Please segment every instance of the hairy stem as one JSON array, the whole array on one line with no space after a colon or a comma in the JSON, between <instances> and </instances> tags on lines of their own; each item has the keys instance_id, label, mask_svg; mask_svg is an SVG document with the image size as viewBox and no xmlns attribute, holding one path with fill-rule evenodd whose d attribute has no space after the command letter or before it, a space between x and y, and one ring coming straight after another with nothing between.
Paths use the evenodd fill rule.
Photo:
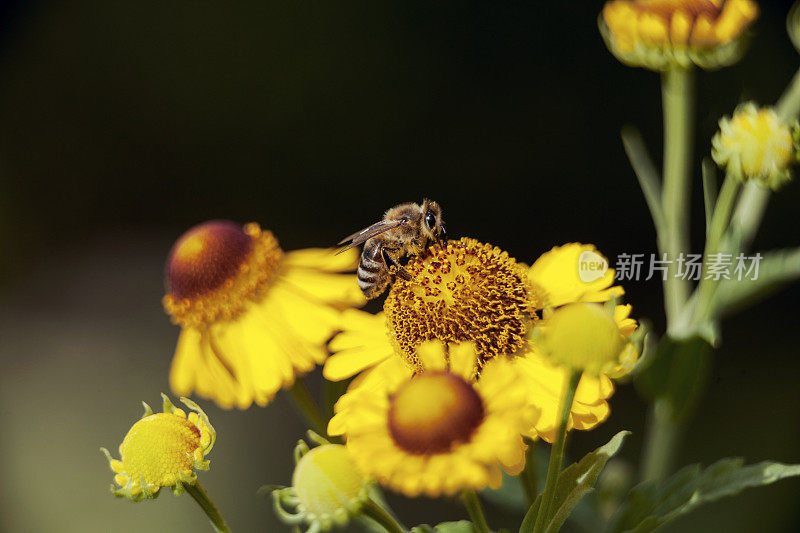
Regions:
<instances>
[{"instance_id":1,"label":"hairy stem","mask_svg":"<svg viewBox=\"0 0 800 533\"><path fill-rule=\"evenodd\" d=\"M184 485L185 491L190 494L203 510L211 522L216 532L221 533L231 533L228 526L211 499L198 481L193 485L188 484Z\"/></svg>"}]
</instances>

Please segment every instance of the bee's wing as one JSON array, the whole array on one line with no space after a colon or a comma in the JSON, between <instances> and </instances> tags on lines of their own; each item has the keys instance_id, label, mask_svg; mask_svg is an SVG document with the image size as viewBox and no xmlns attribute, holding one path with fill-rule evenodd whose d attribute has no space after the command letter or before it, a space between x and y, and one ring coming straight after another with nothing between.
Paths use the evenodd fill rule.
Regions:
<instances>
[{"instance_id":1,"label":"bee's wing","mask_svg":"<svg viewBox=\"0 0 800 533\"><path fill-rule=\"evenodd\" d=\"M383 220L357 232L341 240L338 244L341 245L350 241L348 245L338 252L337 254L359 245L371 238L406 223L407 219L397 219L393 220Z\"/></svg>"}]
</instances>

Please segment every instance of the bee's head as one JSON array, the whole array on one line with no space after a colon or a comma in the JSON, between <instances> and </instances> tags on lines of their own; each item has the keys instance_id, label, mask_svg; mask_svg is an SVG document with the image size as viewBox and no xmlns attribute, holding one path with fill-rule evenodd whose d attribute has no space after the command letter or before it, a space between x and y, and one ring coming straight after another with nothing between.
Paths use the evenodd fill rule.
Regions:
<instances>
[{"instance_id":1,"label":"bee's head","mask_svg":"<svg viewBox=\"0 0 800 533\"><path fill-rule=\"evenodd\" d=\"M441 244L446 241L446 232L444 223L442 219L442 212L441 208L437 202L426 199L423 200L422 207L422 223L421 225L423 233L429 238L437 241Z\"/></svg>"}]
</instances>

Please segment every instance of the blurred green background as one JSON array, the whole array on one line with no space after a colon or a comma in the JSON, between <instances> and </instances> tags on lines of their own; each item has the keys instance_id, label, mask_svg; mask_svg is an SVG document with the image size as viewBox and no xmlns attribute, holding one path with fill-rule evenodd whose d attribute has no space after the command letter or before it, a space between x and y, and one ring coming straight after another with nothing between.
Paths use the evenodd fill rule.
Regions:
<instances>
[{"instance_id":1,"label":"blurred green background","mask_svg":"<svg viewBox=\"0 0 800 533\"><path fill-rule=\"evenodd\" d=\"M637 124L656 155L661 137L659 78L654 73L622 66L605 49L595 25L602 2L405 1L391 2L121 2L4 2L0 16L0 381L0 531L206 531L209 527L191 499L165 493L157 501L134 504L110 496L111 473L97 447L115 449L141 411L140 400L159 405L178 331L162 312L163 263L172 241L189 226L213 217L258 222L276 232L285 249L329 245L378 218L392 204L430 197L443 204L449 231L499 245L526 263L555 245L577 240L594 243L608 255L654 252L655 232L618 137L623 124ZM800 463L800 359L796 334L800 288L796 285L725 323L708 391L692 426L680 462L710 462L727 455ZM236 531L281 531L268 501L254 494L260 484L290 482L292 446L304 429L283 394L270 407L228 412L202 402L219 433L210 471L200 478ZM783 29L789 2L764 2L750 50L740 64L716 73L698 73L697 162L708 153L717 120L744 100L774 103L800 62ZM790 480L710 506L673 524L666 531L800 531L800 480ZM634 431L622 455L635 462L640 454L646 407L627 384L612 399L612 417L596 430L575 435L568 447L574 457L598 446L623 427ZM775 196L756 244L761 250L798 244L800 185L794 184ZM449 500L406 500L392 496L391 502L407 524L465 518L462 508ZM642 280L625 285L635 314L663 327L660 282ZM698 253L703 231L698 177L692 210ZM492 526L514 526L516 518L503 520L490 508Z\"/></svg>"}]
</instances>

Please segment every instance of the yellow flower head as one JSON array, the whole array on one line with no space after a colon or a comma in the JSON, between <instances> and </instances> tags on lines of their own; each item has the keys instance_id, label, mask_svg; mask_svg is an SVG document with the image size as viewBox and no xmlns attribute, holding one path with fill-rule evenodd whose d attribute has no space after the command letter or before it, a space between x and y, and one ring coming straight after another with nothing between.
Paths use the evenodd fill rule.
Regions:
<instances>
[{"instance_id":1,"label":"yellow flower head","mask_svg":"<svg viewBox=\"0 0 800 533\"><path fill-rule=\"evenodd\" d=\"M478 490L488 486L498 488L502 479L501 467L514 475L524 467L525 453L522 433L535 424L539 413L528 401L524 385L518 379L511 362L504 358L491 358L482 368L480 380L476 381L477 355L472 344L448 345L437 342L425 342L416 349L420 372L415 373L395 357L373 371L383 374L379 379L372 379L368 385L351 389L336 404L336 414L329 424L329 433L345 435L348 447L360 470L384 485L411 497L423 494L430 496L451 495L465 488Z\"/></svg>"},{"instance_id":2,"label":"yellow flower head","mask_svg":"<svg viewBox=\"0 0 800 533\"><path fill-rule=\"evenodd\" d=\"M717 68L737 62L743 51L742 34L758 16L758 5L752 0L610 0L604 6L599 21L600 30L611 52L621 61L632 66L640 66L655 70L666 70L671 64L686 67L695 64L703 68Z\"/></svg>"},{"instance_id":3,"label":"yellow flower head","mask_svg":"<svg viewBox=\"0 0 800 533\"><path fill-rule=\"evenodd\" d=\"M566 353L560 361L551 356L547 349L560 348L574 340L563 336L565 343L559 346L559 338L554 339L549 346L544 339L552 324L551 319L569 308L585 306L596 308L597 304L569 304L544 317L539 323L538 332L530 337L527 350L524 356L516 360L517 368L521 379L527 383L532 403L541 407L542 413L532 433L549 442L553 441L557 427L559 399L563 396L568 377L574 367L588 362L579 360L570 360ZM596 365L596 361L590 361L591 371L584 372L578 385L568 422L568 429L589 430L603 422L610 414L608 400L614 391L613 379L623 377L632 371L639 355L636 345L629 340L637 330L638 323L630 317L631 305L616 305L613 314L614 329L609 328L605 330L609 344L616 344L618 334L622 336L623 347L610 364ZM590 335L591 329L579 328L577 334L594 350L603 338L602 334L596 338ZM613 349L602 352L601 356L613 353ZM562 336L567 330L559 326Z\"/></svg>"},{"instance_id":4,"label":"yellow flower head","mask_svg":"<svg viewBox=\"0 0 800 533\"><path fill-rule=\"evenodd\" d=\"M758 108L752 103L747 103L736 110L732 117L725 117L719 122L720 129L712 140L712 156L718 165L725 168L727 173L742 181L753 180L762 186L777 190L791 180L790 166L794 161L796 152L791 129L777 114L772 108Z\"/></svg>"},{"instance_id":5,"label":"yellow flower head","mask_svg":"<svg viewBox=\"0 0 800 533\"><path fill-rule=\"evenodd\" d=\"M359 471L345 446L337 444L331 444L312 433L312 437L322 445L310 450L302 439L295 450L296 463L291 487L273 490L272 495L276 513L285 523L292 525L307 524L309 532L326 531L334 526L345 527L352 517L358 515L363 505L368 499L368 483ZM286 507L294 508L294 512L287 511Z\"/></svg>"},{"instance_id":6,"label":"yellow flower head","mask_svg":"<svg viewBox=\"0 0 800 533\"><path fill-rule=\"evenodd\" d=\"M169 255L166 269L168 292L163 301L166 311L182 328L170 375L171 388L176 394L188 395L195 391L202 396L214 399L220 406L246 408L253 402L265 406L282 387L291 386L296 376L308 372L326 359L325 343L339 326L340 309L347 306L364 304L364 299L352 276L338 273L354 269L357 258L357 251L336 256L330 250L310 249L284 253L273 234L252 223L244 226L228 221L205 222L192 228L177 241Z\"/></svg>"},{"instance_id":7,"label":"yellow flower head","mask_svg":"<svg viewBox=\"0 0 800 533\"><path fill-rule=\"evenodd\" d=\"M541 316L530 321L520 320L528 340L531 326L547 319L553 309L574 302L603 302L624 294L622 287L613 286L614 270L608 268L607 261L592 244L571 243L548 251L522 272L524 280L510 285L528 292L530 299L527 306ZM333 355L325 362L324 377L335 382L360 373L349 386L348 393L336 405L341 413L357 403L358 390L371 390L382 387L387 376L405 372L411 362L411 369L418 369L418 361L409 357L407 352L399 351L394 327L387 319L388 312L375 315L356 310L348 310L343 314L342 331L328 344ZM513 355L515 370L527 383L528 397L535 408L541 410L542 415L529 433L550 440L554 434L557 410L568 369L554 364L536 345L528 341L521 347L508 341L509 335L498 335L497 345L514 346L511 353L494 352L507 357ZM610 378L619 377L629 372L638 355L635 349L625 351L624 364L598 377L585 375L579 385L570 420L570 428L586 430L594 427L607 418L610 410L607 401L614 391ZM624 333L628 337L636 328L636 322L628 318L631 306L618 306L615 318L625 326ZM494 318L479 323L487 330L476 329L469 333L472 339L492 338L494 331L503 332L503 328L494 328ZM580 266L585 259L605 264L605 268L592 277L581 279ZM404 315L409 321L410 331L432 331L427 322L414 327L414 315L409 312ZM522 304L505 305L506 315L524 308ZM338 417L332 421L333 431L344 432ZM480 306L492 308L484 302L473 306L478 313ZM514 275L522 265L515 262ZM469 309L470 302L464 302L461 307ZM461 298L467 297L467 291L462 289ZM405 286L403 292L410 293L409 287ZM521 310L518 316L527 317ZM486 349L483 354L493 354Z\"/></svg>"},{"instance_id":8,"label":"yellow flower head","mask_svg":"<svg viewBox=\"0 0 800 533\"><path fill-rule=\"evenodd\" d=\"M416 354L417 347L427 340L439 340L449 343L473 342L478 356L482 361L501 355L512 354L524 344L527 330L527 323L532 319L536 298L526 280L526 270L504 251L469 238L448 242L444 249L433 245L426 253L417 256L405 267L411 276L409 281L398 279L394 284L384 304L388 329L397 351L415 368L419 364Z\"/></svg>"},{"instance_id":9,"label":"yellow flower head","mask_svg":"<svg viewBox=\"0 0 800 533\"><path fill-rule=\"evenodd\" d=\"M574 303L560 308L551 315L541 329L541 347L558 364L576 370L584 371L595 376L618 365L620 357L626 345L626 341L612 316L600 304Z\"/></svg>"},{"instance_id":10,"label":"yellow flower head","mask_svg":"<svg viewBox=\"0 0 800 533\"><path fill-rule=\"evenodd\" d=\"M132 426L119 448L121 460L113 459L105 448L101 448L116 475L114 479L120 488L111 487L114 495L138 501L144 498L156 498L162 487L171 487L176 495L182 493L184 484L194 485L197 480L194 470L208 470L210 462L204 458L214 446L216 434L207 417L198 405L184 397L180 399L192 412L187 416L183 409L176 408L163 393L163 413L154 413L146 403L144 416Z\"/></svg>"}]
</instances>

